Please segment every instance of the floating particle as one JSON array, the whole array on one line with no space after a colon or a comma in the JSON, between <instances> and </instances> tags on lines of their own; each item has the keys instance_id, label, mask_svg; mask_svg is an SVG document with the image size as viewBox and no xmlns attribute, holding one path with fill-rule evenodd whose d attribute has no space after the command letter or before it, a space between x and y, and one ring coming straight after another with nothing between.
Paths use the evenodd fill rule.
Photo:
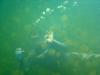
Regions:
<instances>
[{"instance_id":1,"label":"floating particle","mask_svg":"<svg viewBox=\"0 0 100 75\"><path fill-rule=\"evenodd\" d=\"M63 8L63 5L61 5L57 6L58 10L60 8Z\"/></svg>"},{"instance_id":2,"label":"floating particle","mask_svg":"<svg viewBox=\"0 0 100 75\"><path fill-rule=\"evenodd\" d=\"M64 11L66 8L67 7L63 7Z\"/></svg>"},{"instance_id":3,"label":"floating particle","mask_svg":"<svg viewBox=\"0 0 100 75\"><path fill-rule=\"evenodd\" d=\"M68 1L64 1L64 5L65 5L70 2Z\"/></svg>"},{"instance_id":4,"label":"floating particle","mask_svg":"<svg viewBox=\"0 0 100 75\"><path fill-rule=\"evenodd\" d=\"M78 2L76 1L74 1L73 4L73 6L78 6Z\"/></svg>"},{"instance_id":5,"label":"floating particle","mask_svg":"<svg viewBox=\"0 0 100 75\"><path fill-rule=\"evenodd\" d=\"M52 12L54 12L53 8L51 11Z\"/></svg>"},{"instance_id":6,"label":"floating particle","mask_svg":"<svg viewBox=\"0 0 100 75\"><path fill-rule=\"evenodd\" d=\"M58 10L59 9L65 10L67 8L65 6L61 5L57 6Z\"/></svg>"},{"instance_id":7,"label":"floating particle","mask_svg":"<svg viewBox=\"0 0 100 75\"><path fill-rule=\"evenodd\" d=\"M50 8L46 8L46 12L50 12Z\"/></svg>"},{"instance_id":8,"label":"floating particle","mask_svg":"<svg viewBox=\"0 0 100 75\"><path fill-rule=\"evenodd\" d=\"M46 17L42 16L41 15L40 19L44 19Z\"/></svg>"},{"instance_id":9,"label":"floating particle","mask_svg":"<svg viewBox=\"0 0 100 75\"><path fill-rule=\"evenodd\" d=\"M42 13L44 16L46 14L44 10Z\"/></svg>"},{"instance_id":10,"label":"floating particle","mask_svg":"<svg viewBox=\"0 0 100 75\"><path fill-rule=\"evenodd\" d=\"M40 19L39 19L35 22L38 23L40 22Z\"/></svg>"},{"instance_id":11,"label":"floating particle","mask_svg":"<svg viewBox=\"0 0 100 75\"><path fill-rule=\"evenodd\" d=\"M50 10L49 14L52 14L54 11L55 10Z\"/></svg>"}]
</instances>

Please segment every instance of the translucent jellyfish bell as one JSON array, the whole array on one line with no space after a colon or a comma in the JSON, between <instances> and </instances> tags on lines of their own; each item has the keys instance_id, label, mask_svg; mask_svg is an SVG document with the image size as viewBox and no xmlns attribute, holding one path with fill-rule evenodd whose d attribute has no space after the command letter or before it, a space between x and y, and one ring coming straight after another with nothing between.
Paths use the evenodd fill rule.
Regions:
<instances>
[{"instance_id":1,"label":"translucent jellyfish bell","mask_svg":"<svg viewBox=\"0 0 100 75\"><path fill-rule=\"evenodd\" d=\"M22 48L18 48L15 50L19 50L18 51L22 50Z\"/></svg>"},{"instance_id":2,"label":"translucent jellyfish bell","mask_svg":"<svg viewBox=\"0 0 100 75\"><path fill-rule=\"evenodd\" d=\"M17 48L16 51L16 55L21 54L25 51L21 48Z\"/></svg>"}]
</instances>

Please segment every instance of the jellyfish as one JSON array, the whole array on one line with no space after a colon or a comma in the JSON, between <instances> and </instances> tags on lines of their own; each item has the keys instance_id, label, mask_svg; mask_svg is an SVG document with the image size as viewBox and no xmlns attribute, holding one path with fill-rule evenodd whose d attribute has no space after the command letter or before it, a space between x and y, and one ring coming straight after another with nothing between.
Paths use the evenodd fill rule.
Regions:
<instances>
[{"instance_id":1,"label":"jellyfish","mask_svg":"<svg viewBox=\"0 0 100 75\"><path fill-rule=\"evenodd\" d=\"M24 50L21 48L17 48L15 54L16 52L16 57L18 61L19 65L19 69L24 69Z\"/></svg>"}]
</instances>

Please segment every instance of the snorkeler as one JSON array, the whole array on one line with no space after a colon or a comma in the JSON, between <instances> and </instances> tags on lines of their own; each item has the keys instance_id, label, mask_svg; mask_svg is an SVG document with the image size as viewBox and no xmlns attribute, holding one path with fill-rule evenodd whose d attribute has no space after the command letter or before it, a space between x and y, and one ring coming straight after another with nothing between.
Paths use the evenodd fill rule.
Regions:
<instances>
[{"instance_id":1,"label":"snorkeler","mask_svg":"<svg viewBox=\"0 0 100 75\"><path fill-rule=\"evenodd\" d=\"M48 45L48 48L52 48L58 50L59 50L59 51L64 53L65 52L67 48L65 44L61 43L61 42L56 40L55 38L54 40L54 33L52 32L50 32L45 35L45 40Z\"/></svg>"},{"instance_id":2,"label":"snorkeler","mask_svg":"<svg viewBox=\"0 0 100 75\"><path fill-rule=\"evenodd\" d=\"M44 37L44 41L42 42L44 42L46 46L42 49L41 47L41 51L42 50L44 51L42 52L38 55L37 54L37 58L40 58L48 53L49 49L54 49L64 54L65 54L67 49L66 45L54 39L54 33L52 32L48 32Z\"/></svg>"}]
</instances>

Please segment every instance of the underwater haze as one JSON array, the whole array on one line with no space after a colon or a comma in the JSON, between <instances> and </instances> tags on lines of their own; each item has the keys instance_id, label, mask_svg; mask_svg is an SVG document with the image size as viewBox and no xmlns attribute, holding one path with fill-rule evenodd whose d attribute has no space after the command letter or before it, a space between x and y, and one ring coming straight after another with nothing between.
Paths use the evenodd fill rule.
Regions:
<instances>
[{"instance_id":1,"label":"underwater haze","mask_svg":"<svg viewBox=\"0 0 100 75\"><path fill-rule=\"evenodd\" d=\"M100 75L100 0L0 0L0 75Z\"/></svg>"}]
</instances>

